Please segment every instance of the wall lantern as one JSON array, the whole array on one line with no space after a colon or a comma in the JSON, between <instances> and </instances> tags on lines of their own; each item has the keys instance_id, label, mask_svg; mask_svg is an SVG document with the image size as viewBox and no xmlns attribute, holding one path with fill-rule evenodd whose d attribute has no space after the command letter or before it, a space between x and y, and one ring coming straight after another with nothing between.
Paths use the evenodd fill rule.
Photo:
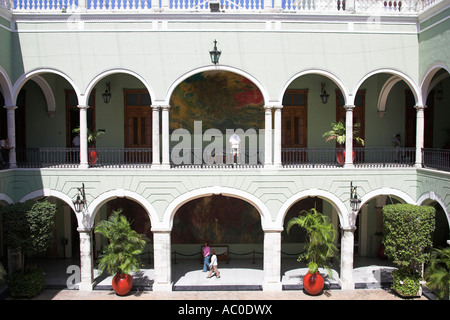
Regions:
<instances>
[{"instance_id":1,"label":"wall lantern","mask_svg":"<svg viewBox=\"0 0 450 320\"><path fill-rule=\"evenodd\" d=\"M325 88L325 82L322 82L321 85L321 94L320 96L323 104L326 104L328 102L329 94L326 93Z\"/></svg>"},{"instance_id":2,"label":"wall lantern","mask_svg":"<svg viewBox=\"0 0 450 320\"><path fill-rule=\"evenodd\" d=\"M350 190L350 204L352 208L353 211L358 211L361 201L358 197L357 192L357 186L353 187L352 183L351 181Z\"/></svg>"},{"instance_id":3,"label":"wall lantern","mask_svg":"<svg viewBox=\"0 0 450 320\"><path fill-rule=\"evenodd\" d=\"M211 61L214 65L215 65L219 63L219 59L221 54L221 51L218 51L217 48L217 42L218 41L214 40L214 46L213 50L208 53L210 53Z\"/></svg>"},{"instance_id":4,"label":"wall lantern","mask_svg":"<svg viewBox=\"0 0 450 320\"><path fill-rule=\"evenodd\" d=\"M82 212L85 207L86 203L86 201L84 183L82 183L82 187L80 188L76 188L78 189L78 193L77 194L76 199L73 200L74 208L75 206L75 211L78 213Z\"/></svg>"},{"instance_id":5,"label":"wall lantern","mask_svg":"<svg viewBox=\"0 0 450 320\"><path fill-rule=\"evenodd\" d=\"M110 82L106 82L106 89L104 93L102 94L103 100L105 104L109 103L111 96L110 86Z\"/></svg>"}]
</instances>

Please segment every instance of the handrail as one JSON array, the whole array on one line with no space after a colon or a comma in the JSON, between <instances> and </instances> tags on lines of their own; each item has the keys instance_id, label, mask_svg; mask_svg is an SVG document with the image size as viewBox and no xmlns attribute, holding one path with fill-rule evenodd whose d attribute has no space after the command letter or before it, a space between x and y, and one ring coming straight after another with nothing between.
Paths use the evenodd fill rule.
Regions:
<instances>
[{"instance_id":1,"label":"handrail","mask_svg":"<svg viewBox=\"0 0 450 320\"><path fill-rule=\"evenodd\" d=\"M417 14L426 10L445 0L354 0L350 1L340 0L274 0L270 1L264 0L0 0L0 6L14 12L41 13L59 12L66 13L99 12L128 12L132 13L151 12L207 12L211 10L210 3L218 3L220 12L241 12L258 13L265 12L288 13L334 13L338 14L343 12L372 14L401 15Z\"/></svg>"}]
</instances>

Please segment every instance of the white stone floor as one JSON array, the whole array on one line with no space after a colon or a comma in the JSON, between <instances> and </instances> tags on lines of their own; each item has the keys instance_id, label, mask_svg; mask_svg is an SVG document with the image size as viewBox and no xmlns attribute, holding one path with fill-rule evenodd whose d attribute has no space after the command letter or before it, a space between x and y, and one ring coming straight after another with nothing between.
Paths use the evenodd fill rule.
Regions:
<instances>
[{"instance_id":1,"label":"white stone floor","mask_svg":"<svg viewBox=\"0 0 450 320\"><path fill-rule=\"evenodd\" d=\"M172 264L172 272L173 290L180 291L225 290L261 290L263 282L263 273L262 258L253 263L250 259L230 259L228 264L219 261L220 278L214 277L207 279L207 273L202 272L202 265L198 259L178 259L176 264ZM395 268L387 261L383 261L375 258L371 259L357 258L354 263L354 271L353 275L356 288L368 289L379 288L390 281L390 272ZM37 263L45 270L48 288L62 288L67 287L67 281L72 274L67 272L67 267L72 264L79 265L79 259L58 259L56 260L42 260ZM281 281L284 290L301 289L302 277L307 273L307 268L293 258L282 260ZM133 274L135 287L141 290L151 290L154 277L154 270L151 264L142 268L140 272ZM337 264L332 270L332 276L328 277L326 271L321 269L325 277L326 286L330 289L338 289L339 267ZM98 269L93 271L97 283L96 290L111 289L111 276L99 275Z\"/></svg>"}]
</instances>

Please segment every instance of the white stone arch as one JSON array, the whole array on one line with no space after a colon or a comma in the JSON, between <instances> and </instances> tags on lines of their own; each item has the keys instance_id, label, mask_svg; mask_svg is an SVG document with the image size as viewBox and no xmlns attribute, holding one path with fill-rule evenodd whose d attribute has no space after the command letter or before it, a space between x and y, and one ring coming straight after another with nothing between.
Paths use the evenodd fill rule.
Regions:
<instances>
[{"instance_id":1,"label":"white stone arch","mask_svg":"<svg viewBox=\"0 0 450 320\"><path fill-rule=\"evenodd\" d=\"M154 102L155 98L155 94L153 88L149 84L146 79L136 72L128 69L122 68L112 68L114 69L109 69L102 72L96 75L87 85L84 90L83 95L83 101L79 101L84 105L88 105L90 93L91 93L97 83L104 78L111 75L120 74L125 74L130 75L141 81L149 93L152 103Z\"/></svg>"},{"instance_id":2,"label":"white stone arch","mask_svg":"<svg viewBox=\"0 0 450 320\"><path fill-rule=\"evenodd\" d=\"M379 196L393 196L400 199L408 204L416 204L416 201L409 195L405 192L400 190L388 187L384 187L379 189L373 190L361 197L361 201L360 208L370 200ZM360 210L359 210L358 214L362 211Z\"/></svg>"},{"instance_id":3,"label":"white stone arch","mask_svg":"<svg viewBox=\"0 0 450 320\"><path fill-rule=\"evenodd\" d=\"M170 85L166 93L164 100L162 104L169 105L171 96L178 85L190 77L196 74L209 71L224 71L233 73L238 74L249 80L258 88L262 95L265 104L269 103L269 97L267 91L261 82L252 75L240 69L234 67L223 65L218 66L206 66L194 69L189 71L178 78Z\"/></svg>"},{"instance_id":4,"label":"white stone arch","mask_svg":"<svg viewBox=\"0 0 450 320\"><path fill-rule=\"evenodd\" d=\"M172 201L165 211L163 216L162 231L171 231L173 226L173 220L178 209L184 204L192 200L213 195L221 195L241 199L254 206L259 213L261 218L261 223L263 231L277 230L271 222L270 214L267 208L263 202L255 196L242 190L227 187L213 186L193 190L181 195Z\"/></svg>"},{"instance_id":5,"label":"white stone arch","mask_svg":"<svg viewBox=\"0 0 450 320\"><path fill-rule=\"evenodd\" d=\"M14 105L12 85L8 75L6 71L4 70L2 66L0 66L0 90L4 98L4 99L5 106L10 106Z\"/></svg>"},{"instance_id":6,"label":"white stone arch","mask_svg":"<svg viewBox=\"0 0 450 320\"><path fill-rule=\"evenodd\" d=\"M436 201L443 209L446 216L449 227L450 229L450 212L447 204L442 199L442 198L432 191L430 191L421 195L417 201L417 204L420 205L426 204L427 201Z\"/></svg>"},{"instance_id":7,"label":"white stone arch","mask_svg":"<svg viewBox=\"0 0 450 320\"><path fill-rule=\"evenodd\" d=\"M327 191L319 189L309 189L296 193L286 200L278 211L276 219L276 225L283 229L284 220L289 210L293 205L299 201L308 197L318 197L329 202L333 207L336 211L341 225L342 227L349 226L349 221L347 213L349 211L343 202L335 195Z\"/></svg>"},{"instance_id":8,"label":"white stone arch","mask_svg":"<svg viewBox=\"0 0 450 320\"><path fill-rule=\"evenodd\" d=\"M434 86L439 82L450 75L450 69L446 64L442 63L435 63L428 67L423 76L420 86L423 99L423 105L426 105L426 101L429 93ZM436 79L433 80L433 78L437 72L442 69L446 70L447 74L442 75Z\"/></svg>"},{"instance_id":9,"label":"white stone arch","mask_svg":"<svg viewBox=\"0 0 450 320\"><path fill-rule=\"evenodd\" d=\"M25 195L18 201L22 203L30 200L42 197L53 197L58 199L62 201L71 208L71 209L75 214L78 222L78 226L82 227L83 223L83 217L82 213L77 213L75 210L72 199L67 195L65 193L47 188L42 189L36 190Z\"/></svg>"},{"instance_id":10,"label":"white stone arch","mask_svg":"<svg viewBox=\"0 0 450 320\"><path fill-rule=\"evenodd\" d=\"M101 207L106 203L111 200L117 198L126 198L135 201L141 205L146 211L150 220L151 225L153 230L154 225L156 228L159 224L159 221L157 213L153 206L149 203L147 199L136 193L128 190L122 189L116 189L101 194L92 201L88 206L87 211L90 216L89 222L90 222L89 227L93 227L96 215Z\"/></svg>"},{"instance_id":11,"label":"white stone arch","mask_svg":"<svg viewBox=\"0 0 450 320\"><path fill-rule=\"evenodd\" d=\"M15 83L13 87L12 93L13 105L15 105L19 93L24 84L29 80L34 80L42 89L43 87L44 96L49 89L51 91L50 87L46 81L39 75L49 73L58 75L65 79L72 87L76 94L79 100L80 94L79 89L72 79L64 73L59 70L55 69L47 68L38 68L40 69L35 69L28 72L19 77ZM46 100L48 97L46 95Z\"/></svg>"},{"instance_id":12,"label":"white stone arch","mask_svg":"<svg viewBox=\"0 0 450 320\"><path fill-rule=\"evenodd\" d=\"M384 73L393 75L385 84L382 89L379 99L378 104L378 112L385 112L385 104L387 100L387 96L394 85L399 81L403 80L408 86L411 90L413 94L416 104L422 104L422 96L420 91L415 82L406 74L397 70L390 68L382 68L370 72L363 76L356 85L354 89L351 93L352 98L356 97L357 92L361 86L366 80L375 75ZM355 102L352 101L348 104L352 104Z\"/></svg>"},{"instance_id":13,"label":"white stone arch","mask_svg":"<svg viewBox=\"0 0 450 320\"><path fill-rule=\"evenodd\" d=\"M14 202L11 198L11 197L4 193L0 193L0 202L2 202L2 201L8 204L9 205L13 204Z\"/></svg>"},{"instance_id":14,"label":"white stone arch","mask_svg":"<svg viewBox=\"0 0 450 320\"><path fill-rule=\"evenodd\" d=\"M338 86L342 93L345 100L345 104L349 104L346 102L349 92L347 87L345 84L339 77L332 73L326 70L322 69L313 68L311 69L307 69L299 72L295 74L286 82L281 91L278 98L278 101L282 101L284 93L285 93L291 83L298 78L306 75L310 75L314 74L321 75L331 80Z\"/></svg>"}]
</instances>

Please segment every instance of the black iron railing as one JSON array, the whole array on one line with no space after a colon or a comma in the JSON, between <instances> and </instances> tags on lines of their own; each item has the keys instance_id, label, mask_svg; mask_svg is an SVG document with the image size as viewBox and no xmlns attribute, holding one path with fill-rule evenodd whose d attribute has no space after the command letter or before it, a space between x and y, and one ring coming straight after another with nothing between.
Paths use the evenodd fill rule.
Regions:
<instances>
[{"instance_id":1,"label":"black iron railing","mask_svg":"<svg viewBox=\"0 0 450 320\"><path fill-rule=\"evenodd\" d=\"M235 157L229 149L219 150L194 149L180 150L173 148L170 155L171 168L256 168L264 166L264 151L260 149L247 149L241 152ZM150 168L152 163L152 148L88 148L88 162L91 167L120 168ZM43 168L47 167L60 168L75 168L79 166L80 160L80 154L78 148L28 148L24 149L18 148L16 152L16 160L18 168ZM344 149L336 148L282 148L281 152L283 168L333 168L343 167L345 160ZM415 148L354 148L353 155L353 163L356 168L412 167L415 165ZM450 150L438 149L422 149L422 167L450 172Z\"/></svg>"},{"instance_id":2,"label":"black iron railing","mask_svg":"<svg viewBox=\"0 0 450 320\"><path fill-rule=\"evenodd\" d=\"M18 168L42 168L46 167L61 168L67 168L78 167L80 160L80 153L78 148L52 148L31 148L21 149L19 147L16 151L16 159ZM94 167L126 168L127 167L150 167L152 162L152 148L88 148L88 160L89 166Z\"/></svg>"},{"instance_id":3,"label":"black iron railing","mask_svg":"<svg viewBox=\"0 0 450 320\"><path fill-rule=\"evenodd\" d=\"M428 168L440 170L450 172L450 150L446 149L422 149L422 165L424 168Z\"/></svg>"}]
</instances>

